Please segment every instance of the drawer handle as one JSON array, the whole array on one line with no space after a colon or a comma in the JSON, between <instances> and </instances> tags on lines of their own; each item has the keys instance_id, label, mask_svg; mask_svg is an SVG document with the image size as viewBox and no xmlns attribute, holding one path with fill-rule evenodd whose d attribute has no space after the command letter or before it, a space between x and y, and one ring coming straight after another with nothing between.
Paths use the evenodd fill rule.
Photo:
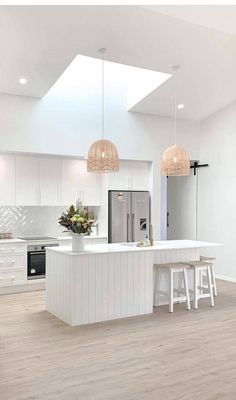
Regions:
<instances>
[{"instance_id":1,"label":"drawer handle","mask_svg":"<svg viewBox=\"0 0 236 400\"><path fill-rule=\"evenodd\" d=\"M5 261L0 261L0 265L2 265L7 264L5 265L11 264L15 264L15 260L10 260L12 261L7 261L3 262Z\"/></svg>"},{"instance_id":2,"label":"drawer handle","mask_svg":"<svg viewBox=\"0 0 236 400\"><path fill-rule=\"evenodd\" d=\"M12 277L3 278L5 277L0 277L0 281L7 280L15 280L15 276L10 276Z\"/></svg>"}]
</instances>

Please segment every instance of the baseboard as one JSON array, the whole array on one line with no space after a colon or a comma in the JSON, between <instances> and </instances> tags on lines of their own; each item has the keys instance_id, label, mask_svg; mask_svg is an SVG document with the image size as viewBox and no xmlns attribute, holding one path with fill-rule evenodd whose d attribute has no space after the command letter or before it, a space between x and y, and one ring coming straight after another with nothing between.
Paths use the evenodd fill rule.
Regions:
<instances>
[{"instance_id":1,"label":"baseboard","mask_svg":"<svg viewBox=\"0 0 236 400\"><path fill-rule=\"evenodd\" d=\"M231 277L223 275L220 275L216 274L216 278L222 280L228 281L231 282L235 282L236 284L236 278Z\"/></svg>"},{"instance_id":2,"label":"baseboard","mask_svg":"<svg viewBox=\"0 0 236 400\"><path fill-rule=\"evenodd\" d=\"M25 292L41 290L45 289L45 279L39 279L41 280L36 280L28 281L25 283L12 285L10 286L6 286L0 287L0 295L7 294L11 294Z\"/></svg>"}]
</instances>

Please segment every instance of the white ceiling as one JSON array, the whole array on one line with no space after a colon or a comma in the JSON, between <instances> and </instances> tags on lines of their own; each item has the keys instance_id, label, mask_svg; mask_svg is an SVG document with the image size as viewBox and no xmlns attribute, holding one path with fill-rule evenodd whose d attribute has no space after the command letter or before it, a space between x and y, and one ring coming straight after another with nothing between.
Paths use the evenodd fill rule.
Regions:
<instances>
[{"instance_id":1,"label":"white ceiling","mask_svg":"<svg viewBox=\"0 0 236 400\"><path fill-rule=\"evenodd\" d=\"M226 33L232 34L236 34L236 6L234 5L229 6L221 5L179 5L175 6L171 5L155 5L151 6L144 6L153 11L181 19L188 22L199 25Z\"/></svg>"},{"instance_id":2,"label":"white ceiling","mask_svg":"<svg viewBox=\"0 0 236 400\"><path fill-rule=\"evenodd\" d=\"M181 64L179 80L179 100L185 104L185 108L179 112L179 117L200 120L236 99L236 39L233 34L236 29L232 24L235 6L223 6L213 19L210 11L219 6L205 6L206 13L201 6L170 6L153 6L149 7L137 6L0 6L0 92L29 96L42 97L50 88L77 54L97 57L97 48L106 47L108 60L158 71L170 73L172 65ZM167 116L173 115L172 92L172 78L132 108L134 111ZM19 86L18 79L24 75L28 80L28 85ZM230 23L226 21L230 14Z\"/></svg>"}]
</instances>

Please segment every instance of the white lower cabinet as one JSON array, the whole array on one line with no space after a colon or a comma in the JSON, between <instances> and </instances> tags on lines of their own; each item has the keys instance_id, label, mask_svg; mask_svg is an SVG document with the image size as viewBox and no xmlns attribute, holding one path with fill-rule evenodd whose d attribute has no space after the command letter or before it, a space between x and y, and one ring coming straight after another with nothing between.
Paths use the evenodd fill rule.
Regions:
<instances>
[{"instance_id":1,"label":"white lower cabinet","mask_svg":"<svg viewBox=\"0 0 236 400\"><path fill-rule=\"evenodd\" d=\"M3 286L8 286L12 284L22 284L26 282L25 268L21 267L14 267L10 269L9 268L3 269L5 268L0 268L0 287Z\"/></svg>"},{"instance_id":2,"label":"white lower cabinet","mask_svg":"<svg viewBox=\"0 0 236 400\"><path fill-rule=\"evenodd\" d=\"M14 284L24 284L27 280L27 247L25 243L1 243L0 246L0 287L7 286Z\"/></svg>"}]
</instances>

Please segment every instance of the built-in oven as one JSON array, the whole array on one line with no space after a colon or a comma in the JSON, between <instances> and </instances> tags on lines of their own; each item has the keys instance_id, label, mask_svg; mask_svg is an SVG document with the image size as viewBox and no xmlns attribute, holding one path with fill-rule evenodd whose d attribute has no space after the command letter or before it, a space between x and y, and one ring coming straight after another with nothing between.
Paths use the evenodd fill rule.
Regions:
<instances>
[{"instance_id":1,"label":"built-in oven","mask_svg":"<svg viewBox=\"0 0 236 400\"><path fill-rule=\"evenodd\" d=\"M37 279L44 278L46 273L46 252L45 248L48 247L55 246L59 246L58 242L53 244L43 244L28 245L27 248L27 276L29 280L32 279Z\"/></svg>"}]
</instances>

